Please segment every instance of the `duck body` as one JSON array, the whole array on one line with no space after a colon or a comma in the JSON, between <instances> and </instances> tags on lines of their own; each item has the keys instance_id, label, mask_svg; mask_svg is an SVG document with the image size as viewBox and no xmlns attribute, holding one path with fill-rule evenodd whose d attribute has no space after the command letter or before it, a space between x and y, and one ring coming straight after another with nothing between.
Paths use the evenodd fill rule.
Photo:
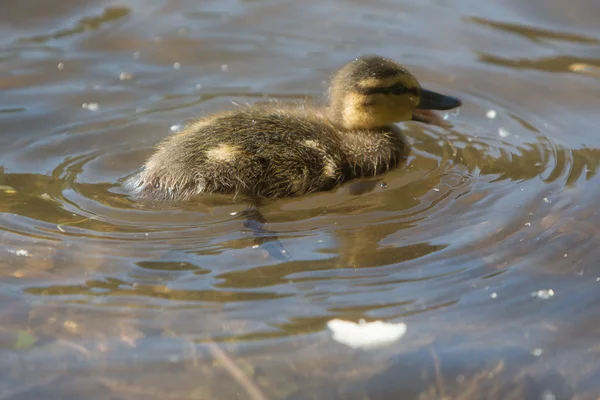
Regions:
<instances>
[{"instance_id":1,"label":"duck body","mask_svg":"<svg viewBox=\"0 0 600 400\"><path fill-rule=\"evenodd\" d=\"M380 174L395 166L407 148L400 130L396 126L369 132L347 130L339 126L317 111L301 108L248 107L193 121L180 133L165 140L140 173L130 180L129 185L140 197L158 200L184 200L199 194L217 193L274 198L303 195L317 191L328 190L356 177Z\"/></svg>"},{"instance_id":2,"label":"duck body","mask_svg":"<svg viewBox=\"0 0 600 400\"><path fill-rule=\"evenodd\" d=\"M183 130L160 143L141 171L127 181L126 186L139 198L162 201L187 200L194 196L215 193L273 198L304 195L309 193L331 189L350 179L380 174L394 167L408 151L406 140L394 122L411 119L417 106L427 97L432 105L450 108L461 104L458 100L420 89L416 80L399 63L376 56L358 58L340 70L332 79L329 107L321 110L302 107L241 107L190 122Z\"/></svg>"}]
</instances>

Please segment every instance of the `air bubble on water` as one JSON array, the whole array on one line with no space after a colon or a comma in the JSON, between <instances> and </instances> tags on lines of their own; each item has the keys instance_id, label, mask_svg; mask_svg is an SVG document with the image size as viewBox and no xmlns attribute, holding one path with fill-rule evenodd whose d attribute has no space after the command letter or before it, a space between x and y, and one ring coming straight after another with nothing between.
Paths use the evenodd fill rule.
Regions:
<instances>
[{"instance_id":1,"label":"air bubble on water","mask_svg":"<svg viewBox=\"0 0 600 400\"><path fill-rule=\"evenodd\" d=\"M181 64L180 62L176 62L173 64L173 68L177 70L179 70L181 68Z\"/></svg>"},{"instance_id":2,"label":"air bubble on water","mask_svg":"<svg viewBox=\"0 0 600 400\"><path fill-rule=\"evenodd\" d=\"M181 126L177 124L175 124L171 126L170 129L172 132L176 132L180 130Z\"/></svg>"},{"instance_id":3,"label":"air bubble on water","mask_svg":"<svg viewBox=\"0 0 600 400\"><path fill-rule=\"evenodd\" d=\"M498 133L501 137L505 138L509 136L511 134L505 128L501 127L500 129L499 127Z\"/></svg>"},{"instance_id":4,"label":"air bubble on water","mask_svg":"<svg viewBox=\"0 0 600 400\"><path fill-rule=\"evenodd\" d=\"M541 400L556 400L556 396L549 390L545 390L541 395Z\"/></svg>"},{"instance_id":5,"label":"air bubble on water","mask_svg":"<svg viewBox=\"0 0 600 400\"><path fill-rule=\"evenodd\" d=\"M563 257L566 258L568 255L568 253L565 253Z\"/></svg>"},{"instance_id":6,"label":"air bubble on water","mask_svg":"<svg viewBox=\"0 0 600 400\"><path fill-rule=\"evenodd\" d=\"M495 110L491 109L487 111L486 116L489 119L495 119L497 115L497 112Z\"/></svg>"},{"instance_id":7,"label":"air bubble on water","mask_svg":"<svg viewBox=\"0 0 600 400\"><path fill-rule=\"evenodd\" d=\"M65 66L64 67L64 63L60 62L61 63L58 63L57 67L59 70L63 70Z\"/></svg>"},{"instance_id":8,"label":"air bubble on water","mask_svg":"<svg viewBox=\"0 0 600 400\"><path fill-rule=\"evenodd\" d=\"M540 357L543 353L543 349L539 348L535 348L531 350L531 354L536 357Z\"/></svg>"},{"instance_id":9,"label":"air bubble on water","mask_svg":"<svg viewBox=\"0 0 600 400\"><path fill-rule=\"evenodd\" d=\"M119 78L121 81L130 80L133 78L133 74L126 72L122 72L119 74Z\"/></svg>"},{"instance_id":10,"label":"air bubble on water","mask_svg":"<svg viewBox=\"0 0 600 400\"><path fill-rule=\"evenodd\" d=\"M224 72L228 71L229 68L227 64L223 64L224 65L221 65L220 69L222 69L220 70Z\"/></svg>"},{"instance_id":11,"label":"air bubble on water","mask_svg":"<svg viewBox=\"0 0 600 400\"><path fill-rule=\"evenodd\" d=\"M86 109L90 111L95 111L99 109L99 104L97 103L93 103L93 102L91 103L83 103L82 106L83 109Z\"/></svg>"},{"instance_id":12,"label":"air bubble on water","mask_svg":"<svg viewBox=\"0 0 600 400\"><path fill-rule=\"evenodd\" d=\"M533 292L532 295L532 296L537 297L541 299L548 299L554 296L555 292L551 289L546 289L548 290L538 290L537 292Z\"/></svg>"},{"instance_id":13,"label":"air bubble on water","mask_svg":"<svg viewBox=\"0 0 600 400\"><path fill-rule=\"evenodd\" d=\"M490 294L490 297L493 299L497 298L497 296L498 296L496 292L494 292Z\"/></svg>"}]
</instances>

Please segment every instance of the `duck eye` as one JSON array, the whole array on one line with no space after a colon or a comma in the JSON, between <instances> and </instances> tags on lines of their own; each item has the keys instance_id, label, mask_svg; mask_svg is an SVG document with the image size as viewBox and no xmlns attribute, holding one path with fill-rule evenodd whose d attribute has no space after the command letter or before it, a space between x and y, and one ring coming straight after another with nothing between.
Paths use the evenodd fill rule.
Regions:
<instances>
[{"instance_id":1,"label":"duck eye","mask_svg":"<svg viewBox=\"0 0 600 400\"><path fill-rule=\"evenodd\" d=\"M408 88L401 83L397 83L389 88L389 93L393 94L394 95L398 95L403 94L408 92Z\"/></svg>"}]
</instances>

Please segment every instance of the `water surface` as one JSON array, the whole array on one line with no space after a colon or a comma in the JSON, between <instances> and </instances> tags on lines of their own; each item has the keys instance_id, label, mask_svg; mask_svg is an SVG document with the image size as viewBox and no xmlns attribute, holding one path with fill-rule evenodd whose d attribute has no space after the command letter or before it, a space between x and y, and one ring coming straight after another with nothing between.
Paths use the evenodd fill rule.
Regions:
<instances>
[{"instance_id":1,"label":"water surface","mask_svg":"<svg viewBox=\"0 0 600 400\"><path fill-rule=\"evenodd\" d=\"M0 27L0 358L0 399L245 399L442 399L596 399L600 393L597 337L600 332L600 243L598 214L600 142L600 28L597 23L600 4L594 0L560 1L442 1L273 0L233 1L149 0L93 1L25 0L4 4ZM261 211L292 259L284 261L271 256L244 225L244 201L215 195L190 204L152 207L136 203L122 191L121 182L139 168L155 144L189 119L245 102L319 100L331 71L354 57L367 53L387 56L405 63L426 87L460 97L465 104L458 115L448 115L452 130L406 122L404 126L413 148L405 166L374 179L352 183L330 192L266 203ZM334 341L325 323L333 318L406 322L408 333L393 345L369 351L354 350Z\"/></svg>"}]
</instances>

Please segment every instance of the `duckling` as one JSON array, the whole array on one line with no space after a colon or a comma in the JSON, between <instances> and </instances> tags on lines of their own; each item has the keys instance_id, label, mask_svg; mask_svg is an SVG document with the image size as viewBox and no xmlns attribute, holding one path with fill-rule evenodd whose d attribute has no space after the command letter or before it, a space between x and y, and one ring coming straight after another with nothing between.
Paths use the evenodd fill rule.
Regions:
<instances>
[{"instance_id":1,"label":"duckling","mask_svg":"<svg viewBox=\"0 0 600 400\"><path fill-rule=\"evenodd\" d=\"M240 108L205 117L190 123L185 129L163 141L147 161L141 171L127 181L127 185L136 196L143 199L166 201L183 201L197 195L216 193L247 196L253 198L276 198L302 195L331 189L351 179L380 174L396 166L407 153L408 145L396 123L411 120L431 123L434 115L430 110L447 110L462 106L459 99L421 88L416 78L402 65L392 60L378 56L362 56L346 64L333 75L329 89L329 104L326 108L255 106Z\"/></svg>"}]
</instances>

